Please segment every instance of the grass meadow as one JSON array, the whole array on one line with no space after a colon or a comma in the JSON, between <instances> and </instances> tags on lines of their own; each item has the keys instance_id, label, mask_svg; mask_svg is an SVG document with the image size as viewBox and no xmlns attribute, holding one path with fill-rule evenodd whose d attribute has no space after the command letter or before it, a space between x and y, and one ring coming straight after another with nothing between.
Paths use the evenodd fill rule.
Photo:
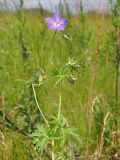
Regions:
<instances>
[{"instance_id":1,"label":"grass meadow","mask_svg":"<svg viewBox=\"0 0 120 160\"><path fill-rule=\"evenodd\" d=\"M118 160L120 153L120 144L119 139L120 135L119 130L120 128L119 119L120 94L115 92L120 90L119 83L117 83L116 55L117 49L120 50L117 38L115 38L116 33L115 26L113 21L117 16L115 18L110 15L102 14L93 12L85 13L81 10L79 15L63 14L63 17L68 20L68 24L62 34L69 36L70 40L63 37L59 31L55 35L53 43L52 42L54 31L49 31L45 22L45 17L52 16L53 14L40 10L31 10L27 11L19 10L15 13L3 12L0 13L0 160L29 160L46 159L58 160L52 156L44 156L41 158L35 149L28 135L33 132L38 124L43 124L44 120L38 110L32 88L32 83L38 83L38 81L41 77L41 70L44 71L45 83L35 89L39 105L46 118L51 121L51 117L56 115L60 101L59 98L59 94L61 91L61 112L67 119L70 125L78 129L79 140L73 141L72 148L75 157L81 157L76 159L104 159ZM71 70L72 76L68 83L68 77L65 77L62 81L62 85L55 85L56 82L55 75L59 69L69 62L70 61L79 65L79 71L74 73ZM117 36L119 37L119 24L118 26ZM65 160L69 158L66 158L60 159ZM118 25L119 17L117 23ZM87 157L91 155L92 157Z\"/></svg>"}]
</instances>

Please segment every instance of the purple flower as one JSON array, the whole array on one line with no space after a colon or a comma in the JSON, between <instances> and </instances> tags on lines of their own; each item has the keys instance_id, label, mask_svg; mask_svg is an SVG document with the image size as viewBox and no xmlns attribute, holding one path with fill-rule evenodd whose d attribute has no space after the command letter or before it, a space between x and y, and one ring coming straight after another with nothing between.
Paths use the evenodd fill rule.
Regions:
<instances>
[{"instance_id":1,"label":"purple flower","mask_svg":"<svg viewBox=\"0 0 120 160\"><path fill-rule=\"evenodd\" d=\"M48 27L50 30L56 30L61 31L59 30L64 30L65 25L68 23L67 20L62 19L62 17L60 13L55 13L53 17L51 17L45 18L46 23L47 21Z\"/></svg>"}]
</instances>

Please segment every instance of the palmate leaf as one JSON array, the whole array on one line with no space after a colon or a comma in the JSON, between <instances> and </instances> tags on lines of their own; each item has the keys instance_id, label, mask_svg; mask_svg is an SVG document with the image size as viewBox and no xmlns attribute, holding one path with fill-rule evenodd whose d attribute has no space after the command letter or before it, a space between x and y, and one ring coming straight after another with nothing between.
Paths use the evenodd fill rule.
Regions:
<instances>
[{"instance_id":1,"label":"palmate leaf","mask_svg":"<svg viewBox=\"0 0 120 160\"><path fill-rule=\"evenodd\" d=\"M79 138L78 129L77 129L73 127L69 127L68 129L67 127L67 132L68 132L71 137L72 135L72 138L79 140Z\"/></svg>"},{"instance_id":2,"label":"palmate leaf","mask_svg":"<svg viewBox=\"0 0 120 160\"><path fill-rule=\"evenodd\" d=\"M66 127L68 128L63 128L61 129L62 141L61 139L62 144L65 144L68 139L68 137L71 137L71 139L78 140L79 141L80 140L79 137L78 130L76 128L72 127Z\"/></svg>"},{"instance_id":3,"label":"palmate leaf","mask_svg":"<svg viewBox=\"0 0 120 160\"><path fill-rule=\"evenodd\" d=\"M61 70L55 70L53 73L53 75L55 79L55 85L56 85L62 82L63 80L67 75L67 68L66 67L62 67L62 68L59 69Z\"/></svg>"},{"instance_id":4,"label":"palmate leaf","mask_svg":"<svg viewBox=\"0 0 120 160\"><path fill-rule=\"evenodd\" d=\"M39 152L37 153L43 154L43 151L46 147L47 149L48 144L50 140L49 133L49 129L42 126L39 126L37 130L29 136L31 138L36 150Z\"/></svg>"},{"instance_id":5,"label":"palmate leaf","mask_svg":"<svg viewBox=\"0 0 120 160\"><path fill-rule=\"evenodd\" d=\"M74 75L73 77L73 72L78 73L80 70L80 65L76 64L78 63L74 61L70 59L69 59L68 63L67 63L62 67L61 68L54 71L53 74L52 74L55 80L55 85L59 84L66 78L68 81L69 82L72 84L76 84L75 83L77 79L77 77L76 79Z\"/></svg>"},{"instance_id":6,"label":"palmate leaf","mask_svg":"<svg viewBox=\"0 0 120 160\"><path fill-rule=\"evenodd\" d=\"M65 127L64 126L68 124L66 123L68 123L66 118L62 116L58 117L60 118L56 117L53 117L51 123L50 121L51 126L61 127Z\"/></svg>"},{"instance_id":7,"label":"palmate leaf","mask_svg":"<svg viewBox=\"0 0 120 160\"><path fill-rule=\"evenodd\" d=\"M77 132L79 131L77 129L73 127L69 127L68 124L67 119L65 117L61 116L60 117L59 119L55 117L54 118L52 122L51 121L51 126L56 138L56 140L58 140L61 145L64 145L68 140L70 136L72 139L76 139L79 140L79 136Z\"/></svg>"},{"instance_id":8,"label":"palmate leaf","mask_svg":"<svg viewBox=\"0 0 120 160\"><path fill-rule=\"evenodd\" d=\"M31 138L37 152L41 154L42 156L44 149L45 151L48 147L52 149L52 144L53 140L56 146L54 151L57 152L56 148L57 149L64 150L63 148L68 146L70 144L68 143L70 139L73 140L79 140L78 130L76 128L70 127L68 125L67 119L65 117L61 116L59 118L57 117L53 117L49 123L49 126L39 126L37 130L29 136Z\"/></svg>"},{"instance_id":9,"label":"palmate leaf","mask_svg":"<svg viewBox=\"0 0 120 160\"><path fill-rule=\"evenodd\" d=\"M66 68L67 66L70 70L74 71L79 72L80 68L80 65L77 64L77 62L70 59L69 60L67 64L66 63Z\"/></svg>"}]
</instances>

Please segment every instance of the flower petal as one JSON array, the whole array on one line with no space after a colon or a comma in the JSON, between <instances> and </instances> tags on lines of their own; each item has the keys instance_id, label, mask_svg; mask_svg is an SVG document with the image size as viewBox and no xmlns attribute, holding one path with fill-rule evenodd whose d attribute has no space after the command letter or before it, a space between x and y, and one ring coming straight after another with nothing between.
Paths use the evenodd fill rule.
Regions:
<instances>
[{"instance_id":1,"label":"flower petal","mask_svg":"<svg viewBox=\"0 0 120 160\"><path fill-rule=\"evenodd\" d=\"M54 16L55 21L58 21L62 19L62 17L60 13L55 13Z\"/></svg>"},{"instance_id":2,"label":"flower petal","mask_svg":"<svg viewBox=\"0 0 120 160\"><path fill-rule=\"evenodd\" d=\"M56 30L56 26L53 24L48 24L49 31L50 30Z\"/></svg>"},{"instance_id":3,"label":"flower petal","mask_svg":"<svg viewBox=\"0 0 120 160\"><path fill-rule=\"evenodd\" d=\"M68 23L67 20L62 20L62 18L59 22L58 27L57 26L56 30L64 30L65 25Z\"/></svg>"},{"instance_id":4,"label":"flower petal","mask_svg":"<svg viewBox=\"0 0 120 160\"><path fill-rule=\"evenodd\" d=\"M64 25L68 24L68 21L67 20L63 20Z\"/></svg>"},{"instance_id":5,"label":"flower petal","mask_svg":"<svg viewBox=\"0 0 120 160\"><path fill-rule=\"evenodd\" d=\"M46 23L48 24L48 28L51 30L64 30L65 25L69 22L68 21L63 19L62 18L61 14L59 13L55 13L53 17L51 17L45 18Z\"/></svg>"},{"instance_id":6,"label":"flower petal","mask_svg":"<svg viewBox=\"0 0 120 160\"><path fill-rule=\"evenodd\" d=\"M45 18L45 20L47 23L51 23L54 22L53 18L51 17L47 17L49 18Z\"/></svg>"},{"instance_id":7,"label":"flower petal","mask_svg":"<svg viewBox=\"0 0 120 160\"><path fill-rule=\"evenodd\" d=\"M64 26L65 27L63 23L61 26L60 24L59 28L58 26L56 30L61 31L59 30L64 30Z\"/></svg>"}]
</instances>

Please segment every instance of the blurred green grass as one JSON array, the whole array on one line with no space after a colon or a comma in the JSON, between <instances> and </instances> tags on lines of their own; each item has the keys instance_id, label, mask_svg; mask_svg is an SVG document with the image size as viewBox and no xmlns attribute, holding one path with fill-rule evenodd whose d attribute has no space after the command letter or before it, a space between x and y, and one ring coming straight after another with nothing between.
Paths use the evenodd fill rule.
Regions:
<instances>
[{"instance_id":1,"label":"blurred green grass","mask_svg":"<svg viewBox=\"0 0 120 160\"><path fill-rule=\"evenodd\" d=\"M75 85L68 84L65 80L62 87L62 113L68 118L70 123L79 129L80 137L84 140L88 133L89 115L89 111L95 98L98 97L102 99L103 109L105 112L107 109L107 100L109 96L114 96L115 92L115 70L113 61L109 61L109 53L104 52L104 47L108 31L111 29L111 19L108 15L92 13L86 13L85 16L86 20L84 25L81 23L80 16L73 16L65 17L68 19L69 23L64 33L72 37L72 41L67 41L61 37L61 33L57 33L54 42L55 51L52 46L52 39L54 32L48 30L46 25L43 19L50 14L46 13L40 16L39 12L31 11L23 12L24 22L24 26L22 26L17 14L13 13L0 13L1 18L0 19L0 94L1 98L0 103L1 109L4 109L7 114L12 118L16 125L22 128L23 119L18 118L18 113L16 114L14 110L15 108L20 106L25 107L29 114L31 122L32 116L32 112L34 116L34 110L32 110L31 106L36 106L29 86L34 80L39 72L39 68L42 68L46 73L48 75L54 70L67 63L69 57L81 64L80 72L77 77L78 79ZM50 80L43 86L37 89L36 90L40 105L45 115L49 118L57 112L59 100L59 87L55 87L52 81ZM26 160L28 152L26 144L18 134L14 134L7 130L6 137L6 141L12 144L8 144L10 152L8 159L13 160L22 159ZM28 58L24 58L22 54L22 50L20 42L20 30L22 27L22 34L25 47L25 50L28 54ZM2 97L6 98L3 106ZM0 155L2 155L2 151L4 147L1 147ZM88 42L84 42L88 37ZM2 132L5 127L1 127Z\"/></svg>"}]
</instances>

